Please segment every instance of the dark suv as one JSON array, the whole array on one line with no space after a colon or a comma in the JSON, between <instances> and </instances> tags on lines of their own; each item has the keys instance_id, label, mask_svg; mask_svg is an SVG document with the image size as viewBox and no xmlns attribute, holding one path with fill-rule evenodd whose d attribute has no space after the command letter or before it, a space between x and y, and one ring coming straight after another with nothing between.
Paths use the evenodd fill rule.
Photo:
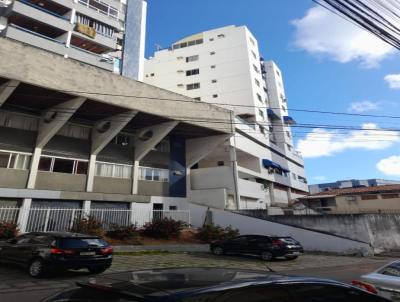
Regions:
<instances>
[{"instance_id":1,"label":"dark suv","mask_svg":"<svg viewBox=\"0 0 400 302\"><path fill-rule=\"evenodd\" d=\"M295 259L304 252L303 248L299 242L290 237L265 236L259 235L242 235L244 236L239 236L232 239L226 240L215 241L211 243L210 248L213 254L217 255L230 254L255 255L260 257L264 260L271 260L277 257L284 257L287 259Z\"/></svg>"},{"instance_id":2,"label":"dark suv","mask_svg":"<svg viewBox=\"0 0 400 302\"><path fill-rule=\"evenodd\" d=\"M113 249L107 242L98 237L83 234L50 232L47 233L37 232L27 233L6 241L0 242L0 262L20 265L28 268L29 274L33 277L39 277L48 272L63 269L77 269L86 268L92 273L100 273L111 267Z\"/></svg>"}]
</instances>

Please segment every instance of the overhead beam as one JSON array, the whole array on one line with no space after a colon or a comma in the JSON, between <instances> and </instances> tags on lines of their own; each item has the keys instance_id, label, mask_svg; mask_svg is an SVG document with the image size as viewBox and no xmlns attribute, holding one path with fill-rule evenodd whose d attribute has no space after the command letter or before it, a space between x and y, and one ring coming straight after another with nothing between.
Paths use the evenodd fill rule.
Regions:
<instances>
[{"instance_id":1,"label":"overhead beam","mask_svg":"<svg viewBox=\"0 0 400 302\"><path fill-rule=\"evenodd\" d=\"M147 154L166 136L177 126L179 122L175 121L170 121L172 122L168 122L148 127L143 128L139 130L138 134L134 140L134 146L135 150L134 159L136 161L140 161Z\"/></svg>"},{"instance_id":2,"label":"overhead beam","mask_svg":"<svg viewBox=\"0 0 400 302\"><path fill-rule=\"evenodd\" d=\"M190 168L213 151L215 148L230 138L231 135L225 135L221 135L211 136L186 140L186 162L187 168Z\"/></svg>"},{"instance_id":3,"label":"overhead beam","mask_svg":"<svg viewBox=\"0 0 400 302\"><path fill-rule=\"evenodd\" d=\"M37 139L36 144L36 148L42 148L49 142L51 138L55 136L57 133L68 121L84 102L85 102L86 98L82 97L78 97L60 104L49 109L44 112L40 121Z\"/></svg>"},{"instance_id":4,"label":"overhead beam","mask_svg":"<svg viewBox=\"0 0 400 302\"><path fill-rule=\"evenodd\" d=\"M92 138L91 155L98 155L105 147L132 119L136 114L137 116L138 111L130 111L128 112L122 113L108 118L96 123L93 128L92 133ZM104 132L102 127L106 127L106 130Z\"/></svg>"},{"instance_id":5,"label":"overhead beam","mask_svg":"<svg viewBox=\"0 0 400 302\"><path fill-rule=\"evenodd\" d=\"M20 82L16 80L10 80L0 86L0 107L4 104L11 95L16 89L19 86Z\"/></svg>"}]
</instances>

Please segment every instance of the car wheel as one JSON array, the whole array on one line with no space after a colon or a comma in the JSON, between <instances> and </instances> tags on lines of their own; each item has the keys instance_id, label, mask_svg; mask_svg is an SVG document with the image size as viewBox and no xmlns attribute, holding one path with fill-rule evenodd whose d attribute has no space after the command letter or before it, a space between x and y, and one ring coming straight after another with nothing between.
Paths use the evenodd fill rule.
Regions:
<instances>
[{"instance_id":1,"label":"car wheel","mask_svg":"<svg viewBox=\"0 0 400 302\"><path fill-rule=\"evenodd\" d=\"M100 274L104 272L109 268L107 267L90 267L92 268L88 268L89 272L92 274Z\"/></svg>"},{"instance_id":2,"label":"car wheel","mask_svg":"<svg viewBox=\"0 0 400 302\"><path fill-rule=\"evenodd\" d=\"M273 256L271 252L265 251L261 253L261 258L266 261L269 261L273 259Z\"/></svg>"},{"instance_id":3,"label":"car wheel","mask_svg":"<svg viewBox=\"0 0 400 302\"><path fill-rule=\"evenodd\" d=\"M28 268L28 272L30 276L34 278L38 278L44 275L45 271L45 268L43 260L39 259L34 259L30 264Z\"/></svg>"},{"instance_id":4,"label":"car wheel","mask_svg":"<svg viewBox=\"0 0 400 302\"><path fill-rule=\"evenodd\" d=\"M298 256L285 256L285 259L289 260L293 260L298 258Z\"/></svg>"},{"instance_id":5,"label":"car wheel","mask_svg":"<svg viewBox=\"0 0 400 302\"><path fill-rule=\"evenodd\" d=\"M212 249L212 253L215 255L218 255L219 256L224 254L224 250L220 247L215 247Z\"/></svg>"}]
</instances>

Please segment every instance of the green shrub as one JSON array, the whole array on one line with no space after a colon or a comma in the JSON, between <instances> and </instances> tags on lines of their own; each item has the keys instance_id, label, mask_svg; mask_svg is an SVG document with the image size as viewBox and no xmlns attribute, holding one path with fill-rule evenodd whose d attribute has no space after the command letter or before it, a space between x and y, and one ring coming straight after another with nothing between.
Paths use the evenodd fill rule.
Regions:
<instances>
[{"instance_id":1,"label":"green shrub","mask_svg":"<svg viewBox=\"0 0 400 302\"><path fill-rule=\"evenodd\" d=\"M102 225L102 223L95 218L93 217L87 217L89 218L76 219L72 228L71 227L71 232L86 234L96 236L102 236L104 232Z\"/></svg>"},{"instance_id":2,"label":"green shrub","mask_svg":"<svg viewBox=\"0 0 400 302\"><path fill-rule=\"evenodd\" d=\"M215 240L222 240L234 238L240 234L238 229L234 229L230 226L224 228L218 225L210 224L206 224L208 225L205 225L201 228L199 228L196 237L200 240L208 243Z\"/></svg>"},{"instance_id":3,"label":"green shrub","mask_svg":"<svg viewBox=\"0 0 400 302\"><path fill-rule=\"evenodd\" d=\"M180 233L187 225L185 222L179 221L174 220L170 218L165 218L161 219L157 219L150 223L145 224L142 230L142 234L145 236L155 238L167 239L179 237Z\"/></svg>"},{"instance_id":4,"label":"green shrub","mask_svg":"<svg viewBox=\"0 0 400 302\"><path fill-rule=\"evenodd\" d=\"M116 224L112 224L110 230L106 232L106 236L112 239L121 240L131 240L136 238L139 236L139 232L136 227L137 226L132 225L128 226L120 226Z\"/></svg>"},{"instance_id":5,"label":"green shrub","mask_svg":"<svg viewBox=\"0 0 400 302\"><path fill-rule=\"evenodd\" d=\"M18 233L18 226L16 223L0 222L0 239L8 239L16 237Z\"/></svg>"}]
</instances>

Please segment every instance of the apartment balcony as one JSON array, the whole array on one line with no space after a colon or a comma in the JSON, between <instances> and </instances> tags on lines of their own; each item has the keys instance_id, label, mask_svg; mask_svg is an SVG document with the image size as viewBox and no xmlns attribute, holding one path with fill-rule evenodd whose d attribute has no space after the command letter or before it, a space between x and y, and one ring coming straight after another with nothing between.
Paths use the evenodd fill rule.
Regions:
<instances>
[{"instance_id":1,"label":"apartment balcony","mask_svg":"<svg viewBox=\"0 0 400 302\"><path fill-rule=\"evenodd\" d=\"M66 52L66 48L64 42L59 41L55 38L52 38L40 33L32 31L28 29L14 24L10 24L3 32L5 37L25 43L29 44L38 48L40 48L63 56Z\"/></svg>"},{"instance_id":2,"label":"apartment balcony","mask_svg":"<svg viewBox=\"0 0 400 302\"><path fill-rule=\"evenodd\" d=\"M257 199L262 199L263 201L266 197L266 194L268 194L264 188L265 187L261 184L256 182L243 179L239 179L238 182L239 191L241 196Z\"/></svg>"},{"instance_id":3,"label":"apartment balcony","mask_svg":"<svg viewBox=\"0 0 400 302\"><path fill-rule=\"evenodd\" d=\"M60 32L55 32L56 36L52 30L51 32L55 37L48 36L47 30L43 31L43 33L36 32L31 29L14 24L10 24L2 33L5 37L25 43L45 50L83 62L109 71L113 71L114 67L113 61L99 54L94 53L74 45L72 43L70 48L66 47L65 43L66 37Z\"/></svg>"},{"instance_id":4,"label":"apartment balcony","mask_svg":"<svg viewBox=\"0 0 400 302\"><path fill-rule=\"evenodd\" d=\"M217 189L224 188L228 190L233 192L234 188L234 183L233 172L232 167L228 166L222 166L218 167L214 167L195 169L191 170L191 190L198 190Z\"/></svg>"},{"instance_id":5,"label":"apartment balcony","mask_svg":"<svg viewBox=\"0 0 400 302\"><path fill-rule=\"evenodd\" d=\"M12 7L11 5L7 13L11 20L22 19L24 15L28 18L27 23L30 19L39 22L55 28L64 32L72 31L74 25L69 22L69 17L63 16L68 13L69 9L58 5L48 4L52 2L46 1L41 2L43 6L39 6L39 5L27 0L17 0L19 1L14 1ZM32 23L34 21L29 21ZM15 21L11 21L12 23Z\"/></svg>"},{"instance_id":6,"label":"apartment balcony","mask_svg":"<svg viewBox=\"0 0 400 302\"><path fill-rule=\"evenodd\" d=\"M91 45L93 47L97 49L102 52L108 51L112 51L116 49L117 45L116 39L112 37L107 36L96 33L96 34L93 38L86 35L75 30L74 32L73 30L73 37L79 38L79 39L84 41L83 44Z\"/></svg>"},{"instance_id":7,"label":"apartment balcony","mask_svg":"<svg viewBox=\"0 0 400 302\"><path fill-rule=\"evenodd\" d=\"M79 0L77 5L75 7L77 12L108 25L120 30L123 25L123 21L125 16L120 12L114 9L109 5L97 0Z\"/></svg>"}]
</instances>

